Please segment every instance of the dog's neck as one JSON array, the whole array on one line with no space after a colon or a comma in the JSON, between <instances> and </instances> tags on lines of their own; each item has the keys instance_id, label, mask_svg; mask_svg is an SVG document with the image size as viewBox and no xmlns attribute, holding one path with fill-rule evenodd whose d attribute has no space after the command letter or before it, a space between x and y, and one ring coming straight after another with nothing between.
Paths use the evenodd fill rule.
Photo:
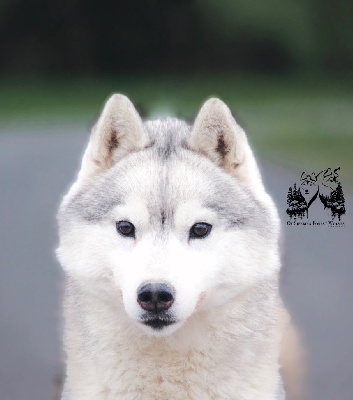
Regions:
<instances>
[{"instance_id":1,"label":"dog's neck","mask_svg":"<svg viewBox=\"0 0 353 400\"><path fill-rule=\"evenodd\" d=\"M83 291L72 281L68 283L65 312L66 316L66 333L65 337L68 362L68 379L70 383L70 374L79 374L88 378L84 388L79 388L87 399L103 399L116 397L90 397L88 389L98 394L101 384L120 399L136 399L139 388L134 386L143 376L144 398L148 399L149 384L155 392L157 384L161 391L159 398L168 398L168 391L176 392L175 399L228 398L226 393L235 393L234 399L271 399L278 382L278 359L281 317L280 312L281 306L278 294L277 282L273 280L260 283L226 304L207 311L201 311L191 316L179 330L167 337L156 337L148 336L128 318L123 308L101 300L93 295ZM209 384L209 394L197 393L199 380L207 380ZM136 393L131 397L121 395L126 392ZM191 391L186 394L178 391L186 388ZM223 397L216 395L220 390L225 393ZM178 384L182 379L183 389Z\"/></svg>"}]
</instances>

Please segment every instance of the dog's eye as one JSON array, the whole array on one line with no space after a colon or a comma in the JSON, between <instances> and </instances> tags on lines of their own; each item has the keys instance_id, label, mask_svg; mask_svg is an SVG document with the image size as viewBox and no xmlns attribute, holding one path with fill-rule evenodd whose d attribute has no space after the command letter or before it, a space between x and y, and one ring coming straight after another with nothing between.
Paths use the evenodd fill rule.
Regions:
<instances>
[{"instance_id":1,"label":"dog's eye","mask_svg":"<svg viewBox=\"0 0 353 400\"><path fill-rule=\"evenodd\" d=\"M120 221L116 223L116 228L119 234L126 237L135 237L135 228L133 224L127 221Z\"/></svg>"},{"instance_id":2,"label":"dog's eye","mask_svg":"<svg viewBox=\"0 0 353 400\"><path fill-rule=\"evenodd\" d=\"M193 225L190 230L190 238L203 238L207 236L211 231L212 227L213 226L207 223L201 222Z\"/></svg>"}]
</instances>

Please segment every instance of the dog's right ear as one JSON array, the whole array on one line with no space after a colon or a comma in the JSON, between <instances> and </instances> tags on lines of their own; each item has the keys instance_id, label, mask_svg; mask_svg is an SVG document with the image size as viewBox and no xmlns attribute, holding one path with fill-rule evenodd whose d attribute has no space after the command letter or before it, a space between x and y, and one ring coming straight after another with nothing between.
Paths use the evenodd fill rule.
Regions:
<instances>
[{"instance_id":1,"label":"dog's right ear","mask_svg":"<svg viewBox=\"0 0 353 400\"><path fill-rule=\"evenodd\" d=\"M148 136L144 129L142 121L132 103L126 96L119 94L114 94L107 102L98 121L92 130L92 132L88 146L83 157L79 178L86 179L96 175L109 168L129 153L142 149L148 145Z\"/></svg>"}]
</instances>

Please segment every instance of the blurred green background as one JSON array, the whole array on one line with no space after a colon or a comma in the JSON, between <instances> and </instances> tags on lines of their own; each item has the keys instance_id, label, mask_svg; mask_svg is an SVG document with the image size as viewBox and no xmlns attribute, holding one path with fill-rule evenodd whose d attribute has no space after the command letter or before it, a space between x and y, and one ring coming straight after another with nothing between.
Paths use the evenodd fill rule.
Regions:
<instances>
[{"instance_id":1,"label":"blurred green background","mask_svg":"<svg viewBox=\"0 0 353 400\"><path fill-rule=\"evenodd\" d=\"M349 0L330 0L323 2L316 0L269 0L262 2L247 0L128 0L99 2L91 0L32 0L2 0L0 4L0 127L2 131L17 127L70 123L93 123L108 96L115 91L128 95L145 117L173 114L191 120L204 100L211 96L219 96L230 106L240 124L245 128L252 143L258 153L298 171L323 169L340 166L345 188L353 186L353 40L353 2Z\"/></svg>"}]
</instances>

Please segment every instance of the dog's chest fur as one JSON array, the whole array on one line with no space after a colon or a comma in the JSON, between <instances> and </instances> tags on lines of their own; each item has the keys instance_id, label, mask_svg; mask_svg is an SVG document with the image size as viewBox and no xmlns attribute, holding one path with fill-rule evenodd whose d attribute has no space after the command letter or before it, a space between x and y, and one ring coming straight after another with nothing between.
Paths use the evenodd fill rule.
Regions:
<instances>
[{"instance_id":1,"label":"dog's chest fur","mask_svg":"<svg viewBox=\"0 0 353 400\"><path fill-rule=\"evenodd\" d=\"M251 289L231 304L227 304L227 310L218 309L211 313L200 313L186 323L175 336L163 338L148 337L131 325L124 315L124 310L120 310L108 302L103 302L88 294L80 291L79 287L72 283L68 285L65 310L67 334L65 340L68 356L67 373L70 378L71 396L69 392L63 399L108 400L162 400L166 399L181 400L217 399L222 400L250 400L255 399L278 400L272 396L278 383L278 342L280 338L274 332L279 331L280 317L280 302L273 287L273 282ZM254 313L258 316L255 322Z\"/></svg>"}]
</instances>

